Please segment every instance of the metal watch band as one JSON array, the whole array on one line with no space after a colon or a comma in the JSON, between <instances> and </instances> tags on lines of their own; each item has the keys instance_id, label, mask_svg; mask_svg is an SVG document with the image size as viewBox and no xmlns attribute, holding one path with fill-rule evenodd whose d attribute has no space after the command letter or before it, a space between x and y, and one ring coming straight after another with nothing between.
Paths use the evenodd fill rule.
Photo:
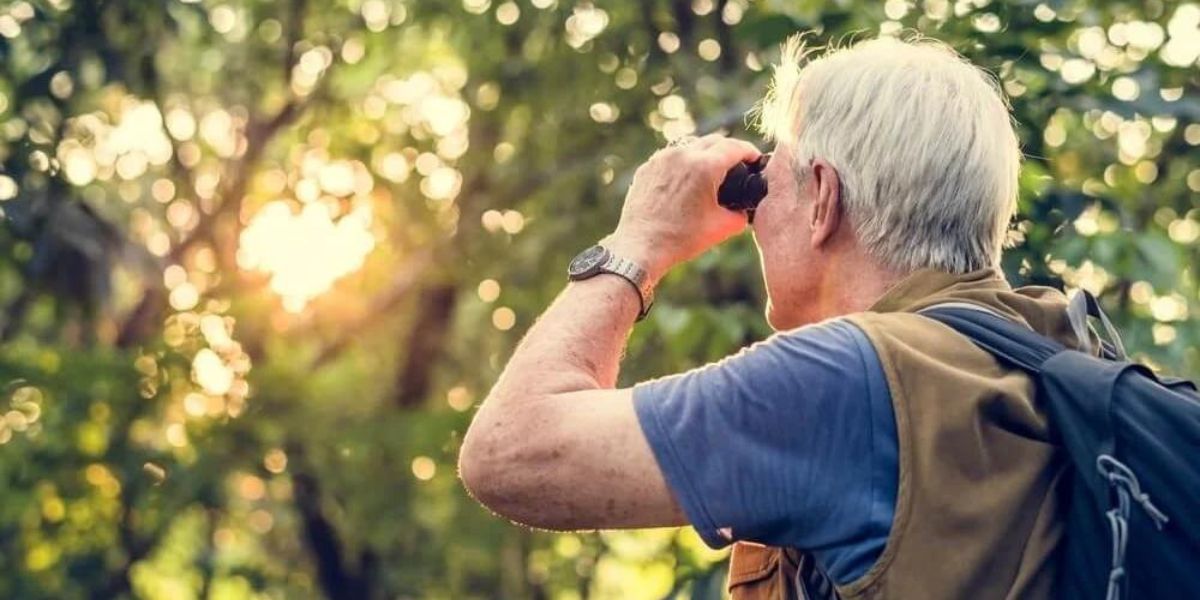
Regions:
<instances>
[{"instance_id":1,"label":"metal watch band","mask_svg":"<svg viewBox=\"0 0 1200 600\"><path fill-rule=\"evenodd\" d=\"M653 304L653 290L647 272L635 262L617 256L610 251L607 261L600 266L600 271L615 274L623 278L633 286L638 294L641 304L638 320L644 319Z\"/></svg>"}]
</instances>

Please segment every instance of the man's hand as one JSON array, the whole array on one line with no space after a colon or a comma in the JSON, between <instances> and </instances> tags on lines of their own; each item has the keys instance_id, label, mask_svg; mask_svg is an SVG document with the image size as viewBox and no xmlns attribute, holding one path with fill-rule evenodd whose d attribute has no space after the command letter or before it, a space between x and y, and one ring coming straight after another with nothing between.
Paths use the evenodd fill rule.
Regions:
<instances>
[{"instance_id":1,"label":"man's hand","mask_svg":"<svg viewBox=\"0 0 1200 600\"><path fill-rule=\"evenodd\" d=\"M744 214L723 208L717 204L717 190L727 172L739 162L756 160L761 153L753 144L711 133L684 146L669 146L658 151L637 170L627 194L617 230L601 243L618 255L634 260L649 272L652 281L656 281L674 266L691 259L741 231L747 222Z\"/></svg>"}]
</instances>

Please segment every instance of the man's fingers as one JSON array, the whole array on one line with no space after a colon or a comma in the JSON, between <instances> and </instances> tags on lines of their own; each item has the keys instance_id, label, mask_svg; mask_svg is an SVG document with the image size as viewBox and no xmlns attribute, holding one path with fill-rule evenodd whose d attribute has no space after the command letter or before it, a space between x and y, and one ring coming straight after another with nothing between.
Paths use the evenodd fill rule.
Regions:
<instances>
[{"instance_id":1,"label":"man's fingers","mask_svg":"<svg viewBox=\"0 0 1200 600\"><path fill-rule=\"evenodd\" d=\"M720 161L731 167L738 162L746 162L756 160L762 153L755 145L747 141L730 138L723 138L708 147L706 151L719 157Z\"/></svg>"},{"instance_id":2,"label":"man's fingers","mask_svg":"<svg viewBox=\"0 0 1200 600\"><path fill-rule=\"evenodd\" d=\"M730 167L738 162L755 160L761 155L761 151L751 143L746 141L727 137L724 132L714 132L698 138L694 141L680 148L685 151L699 151L718 156L720 161Z\"/></svg>"},{"instance_id":3,"label":"man's fingers","mask_svg":"<svg viewBox=\"0 0 1200 600\"><path fill-rule=\"evenodd\" d=\"M724 133L720 132L714 132L698 138L691 144L687 146L692 149L703 150L707 150L722 140L727 139Z\"/></svg>"},{"instance_id":4,"label":"man's fingers","mask_svg":"<svg viewBox=\"0 0 1200 600\"><path fill-rule=\"evenodd\" d=\"M721 176L739 162L750 162L758 159L762 153L755 145L747 141L727 137L723 132L714 132L680 145L670 145L658 150L651 158L661 160L668 154L678 157L690 156L697 158L704 157L703 161L714 167L719 169Z\"/></svg>"}]
</instances>

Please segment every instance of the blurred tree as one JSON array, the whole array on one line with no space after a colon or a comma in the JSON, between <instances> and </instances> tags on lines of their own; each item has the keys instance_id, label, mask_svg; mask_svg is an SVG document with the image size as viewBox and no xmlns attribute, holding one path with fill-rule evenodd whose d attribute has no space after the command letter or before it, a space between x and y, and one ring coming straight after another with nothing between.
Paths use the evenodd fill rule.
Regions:
<instances>
[{"instance_id":1,"label":"blurred tree","mask_svg":"<svg viewBox=\"0 0 1200 600\"><path fill-rule=\"evenodd\" d=\"M660 0L632 3L395 0L279 1L18 0L0 7L0 253L1 351L0 477L9 492L0 514L0 596L25 598L458 597L720 597L722 554L708 551L690 531L549 534L518 529L486 513L463 493L453 472L459 434L522 331L562 285L561 269L572 254L611 230L634 167L667 139L720 128L745 137L744 116L762 94L779 42L800 30L816 45L916 31L943 40L995 74L1011 98L1025 153L1020 209L1005 267L1012 281L1085 288L1100 294L1143 361L1195 377L1199 372L1196 265L1200 230L1199 8L1195 3L947 0L824 3L729 0ZM652 317L633 333L626 382L690 368L767 335L753 246L741 238L670 275Z\"/></svg>"}]
</instances>

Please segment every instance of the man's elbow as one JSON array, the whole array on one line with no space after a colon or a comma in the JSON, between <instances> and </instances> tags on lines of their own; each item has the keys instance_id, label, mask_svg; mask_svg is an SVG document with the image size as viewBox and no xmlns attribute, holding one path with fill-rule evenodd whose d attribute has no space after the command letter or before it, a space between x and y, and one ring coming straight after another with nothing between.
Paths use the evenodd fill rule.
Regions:
<instances>
[{"instance_id":1,"label":"man's elbow","mask_svg":"<svg viewBox=\"0 0 1200 600\"><path fill-rule=\"evenodd\" d=\"M531 449L517 446L523 442L514 439L507 443L492 436L485 431L470 430L465 438L459 455L459 476L466 490L478 502L496 514L519 524L544 529L561 529L562 525L547 512L545 498L538 497L551 491L533 480L553 466L544 463L534 468L528 455Z\"/></svg>"},{"instance_id":2,"label":"man's elbow","mask_svg":"<svg viewBox=\"0 0 1200 600\"><path fill-rule=\"evenodd\" d=\"M466 435L459 455L459 476L465 488L474 499L497 514L518 521L513 509L513 499L518 493L512 480L511 472L514 466L511 459L506 460L504 446L494 435L473 426Z\"/></svg>"},{"instance_id":3,"label":"man's elbow","mask_svg":"<svg viewBox=\"0 0 1200 600\"><path fill-rule=\"evenodd\" d=\"M473 427L467 433L460 451L458 467L460 479L468 493L477 501L490 509L498 496L502 496L501 487L494 462L487 447L492 442L481 438L486 437Z\"/></svg>"}]
</instances>

